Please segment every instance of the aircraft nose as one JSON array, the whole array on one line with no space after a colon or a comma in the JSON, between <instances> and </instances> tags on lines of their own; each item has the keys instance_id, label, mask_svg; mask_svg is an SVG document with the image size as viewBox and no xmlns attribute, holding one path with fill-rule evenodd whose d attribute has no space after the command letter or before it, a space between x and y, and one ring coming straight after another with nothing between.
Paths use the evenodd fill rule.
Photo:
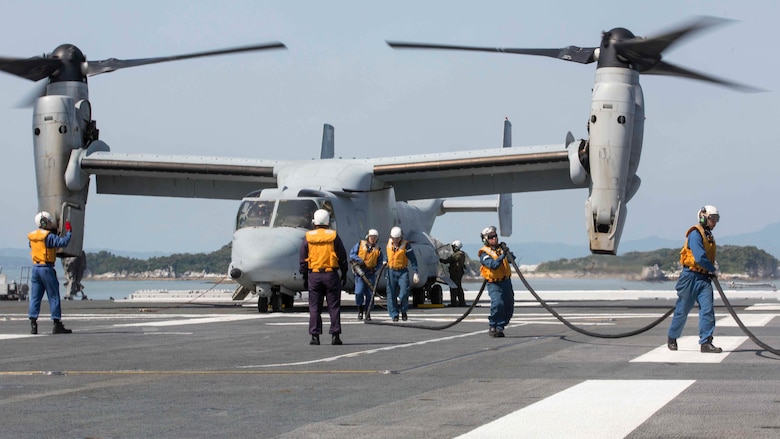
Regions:
<instances>
[{"instance_id":1,"label":"aircraft nose","mask_svg":"<svg viewBox=\"0 0 780 439\"><path fill-rule=\"evenodd\" d=\"M232 245L232 260L229 272L230 276L244 285L252 284L252 286L262 283L278 285L295 281L299 276L299 251L304 238L304 231L295 229L243 228L234 233Z\"/></svg>"}]
</instances>

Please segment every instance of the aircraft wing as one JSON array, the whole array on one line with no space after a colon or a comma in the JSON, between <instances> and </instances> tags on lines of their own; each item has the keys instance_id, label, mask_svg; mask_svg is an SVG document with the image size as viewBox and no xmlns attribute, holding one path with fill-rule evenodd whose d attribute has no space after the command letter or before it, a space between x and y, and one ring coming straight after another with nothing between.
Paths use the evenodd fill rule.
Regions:
<instances>
[{"instance_id":1,"label":"aircraft wing","mask_svg":"<svg viewBox=\"0 0 780 439\"><path fill-rule=\"evenodd\" d=\"M374 178L394 188L396 199L402 201L421 199L453 197L577 188L588 186L573 183L570 175L569 152L564 144L527 147L511 147L469 151L381 158L371 160L374 167Z\"/></svg>"},{"instance_id":2,"label":"aircraft wing","mask_svg":"<svg viewBox=\"0 0 780 439\"><path fill-rule=\"evenodd\" d=\"M81 170L96 177L97 193L155 196L241 200L248 193L261 189L276 187L276 178L273 167L286 162L281 161L199 156L181 156L146 154L125 154L106 151L98 151L81 158L80 165Z\"/></svg>"}]
</instances>

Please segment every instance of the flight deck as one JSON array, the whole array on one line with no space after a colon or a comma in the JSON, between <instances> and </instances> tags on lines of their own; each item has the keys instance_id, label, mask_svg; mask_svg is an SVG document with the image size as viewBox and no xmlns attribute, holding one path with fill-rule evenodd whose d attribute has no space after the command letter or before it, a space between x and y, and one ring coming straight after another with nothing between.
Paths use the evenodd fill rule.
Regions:
<instances>
[{"instance_id":1,"label":"flight deck","mask_svg":"<svg viewBox=\"0 0 780 439\"><path fill-rule=\"evenodd\" d=\"M690 315L677 353L665 347L669 318L645 333L626 338L594 338L570 330L537 304L518 293L514 317L505 331L507 338L492 338L487 335L489 303L483 299L462 322L443 331L404 327L412 324L438 326L462 316L466 308L437 307L409 309L409 321L391 324L383 308L373 310L373 325L358 320L355 306L343 306L343 346L333 346L324 334L321 346L309 346L307 309L302 301L286 312L260 314L255 306L223 304L91 301L63 301L63 321L74 334L52 335L45 302L39 321L40 335L30 335L25 302L0 302L0 409L5 413L0 424L1 437L114 437L411 438L552 438L777 437L780 433L780 358L756 346L741 330L718 299L714 344L723 348L723 354L703 354L698 351L696 308ZM614 334L644 327L673 306L674 298L654 297L572 300L560 295L549 303L570 322L595 333ZM729 298L746 326L763 342L776 348L780 345L780 303L775 292L751 292ZM328 330L327 311L322 316ZM470 304L475 292L466 295Z\"/></svg>"}]
</instances>

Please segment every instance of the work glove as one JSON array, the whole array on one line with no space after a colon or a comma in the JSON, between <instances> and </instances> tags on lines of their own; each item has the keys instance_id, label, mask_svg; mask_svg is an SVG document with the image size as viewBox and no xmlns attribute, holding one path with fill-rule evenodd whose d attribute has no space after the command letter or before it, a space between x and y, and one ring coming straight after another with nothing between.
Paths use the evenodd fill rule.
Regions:
<instances>
[{"instance_id":1,"label":"work glove","mask_svg":"<svg viewBox=\"0 0 780 439\"><path fill-rule=\"evenodd\" d=\"M506 253L509 251L506 243L505 242L501 242L499 245L503 252Z\"/></svg>"},{"instance_id":2,"label":"work glove","mask_svg":"<svg viewBox=\"0 0 780 439\"><path fill-rule=\"evenodd\" d=\"M72 227L70 221L65 221L65 229L67 232L71 232L72 231Z\"/></svg>"},{"instance_id":3,"label":"work glove","mask_svg":"<svg viewBox=\"0 0 780 439\"><path fill-rule=\"evenodd\" d=\"M419 282L420 281L419 276L417 272L414 272L412 277L412 281L414 285L417 285Z\"/></svg>"},{"instance_id":4,"label":"work glove","mask_svg":"<svg viewBox=\"0 0 780 439\"><path fill-rule=\"evenodd\" d=\"M347 282L347 276L346 272L342 272L340 280L342 287L346 286Z\"/></svg>"}]
</instances>

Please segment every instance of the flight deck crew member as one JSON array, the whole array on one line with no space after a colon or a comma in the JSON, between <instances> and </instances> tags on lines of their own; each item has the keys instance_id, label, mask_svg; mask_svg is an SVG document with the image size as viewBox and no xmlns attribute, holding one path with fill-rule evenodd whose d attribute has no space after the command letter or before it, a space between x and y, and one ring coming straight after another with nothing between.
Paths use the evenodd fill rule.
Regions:
<instances>
[{"instance_id":1,"label":"flight deck crew member","mask_svg":"<svg viewBox=\"0 0 780 439\"><path fill-rule=\"evenodd\" d=\"M386 249L388 269L387 280L387 307L389 315L393 322L397 322L399 318L399 305L397 301L400 300L400 312L402 320L406 321L408 318L407 312L408 308L408 299L410 288L410 281L408 265L411 264L413 273L412 282L416 285L419 281L417 260L408 241L404 240L401 228L396 226L391 229L390 236Z\"/></svg>"},{"instance_id":2,"label":"flight deck crew member","mask_svg":"<svg viewBox=\"0 0 780 439\"><path fill-rule=\"evenodd\" d=\"M55 221L50 213L43 211L35 215L35 222L38 229L28 234L33 266L31 277L31 291L28 316L31 324L31 334L38 334L37 319L39 315L43 293L46 292L49 304L51 318L53 322L53 334L69 334L73 331L65 328L61 321L61 310L59 284L55 269L56 249L67 246L72 238L70 221L65 222L66 234L63 238L52 232L56 229Z\"/></svg>"},{"instance_id":3,"label":"flight deck crew member","mask_svg":"<svg viewBox=\"0 0 780 439\"><path fill-rule=\"evenodd\" d=\"M722 349L714 346L712 342L715 325L715 319L713 305L713 291L710 278L715 277L716 244L712 231L720 219L717 207L708 204L698 211L698 223L686 232L686 241L680 253L680 263L683 268L682 272L676 284L678 298L676 303L672 321L668 333L667 348L675 352L678 348L677 341L683 330L687 317L695 302L699 303L699 344L701 353L721 353Z\"/></svg>"},{"instance_id":4,"label":"flight deck crew member","mask_svg":"<svg viewBox=\"0 0 780 439\"><path fill-rule=\"evenodd\" d=\"M461 241L456 240L451 243L452 253L449 257L439 259L441 263L448 264L448 269L450 277L457 287L450 290L451 302L451 307L465 307L466 304L462 287L462 278L464 274L465 266L465 262L466 254L461 250L462 246Z\"/></svg>"},{"instance_id":5,"label":"flight deck crew member","mask_svg":"<svg viewBox=\"0 0 780 439\"><path fill-rule=\"evenodd\" d=\"M312 222L315 228L307 232L300 249L299 263L301 272L304 276L304 283L308 283L309 299L309 332L311 336L310 345L320 345L319 336L322 332L322 320L321 316L324 298L327 298L328 307L330 318L330 331L333 345L341 345L340 302L342 286L346 282L347 258L346 252L342 242L335 230L330 229L330 214L326 209L315 210ZM341 271L341 279L337 271Z\"/></svg>"},{"instance_id":6,"label":"flight deck crew member","mask_svg":"<svg viewBox=\"0 0 780 439\"><path fill-rule=\"evenodd\" d=\"M514 304L514 294L511 282L511 270L508 258L509 252L504 243L499 244L496 228L492 225L482 230L481 236L484 246L479 250L478 255L481 264L480 272L487 282L487 288L491 301L489 320L489 336L494 337L505 337L503 330L513 316Z\"/></svg>"},{"instance_id":7,"label":"flight deck crew member","mask_svg":"<svg viewBox=\"0 0 780 439\"><path fill-rule=\"evenodd\" d=\"M358 310L358 319L362 320L365 312L368 311L365 318L370 321L370 309L371 303L368 303L372 287L376 282L376 268L381 266L384 260L381 250L377 245L379 235L377 230L371 228L367 234L365 239L357 243L351 250L349 254L349 260L352 265L355 276L355 299ZM366 285L366 280L371 283Z\"/></svg>"}]
</instances>

